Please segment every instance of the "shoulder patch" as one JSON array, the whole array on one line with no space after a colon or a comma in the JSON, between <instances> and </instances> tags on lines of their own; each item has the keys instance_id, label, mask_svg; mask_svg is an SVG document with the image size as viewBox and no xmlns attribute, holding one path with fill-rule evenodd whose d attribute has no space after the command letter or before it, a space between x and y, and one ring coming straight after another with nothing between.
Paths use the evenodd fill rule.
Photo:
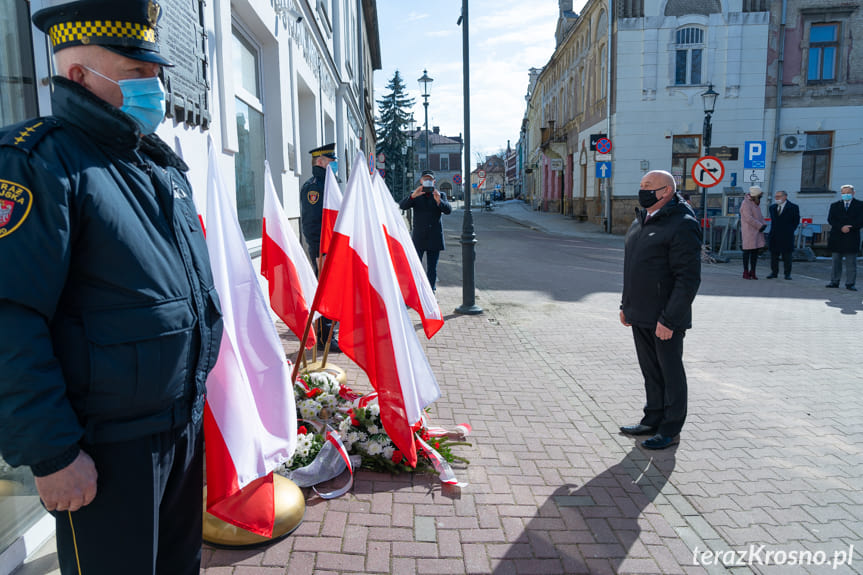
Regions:
<instances>
[{"instance_id":1,"label":"shoulder patch","mask_svg":"<svg viewBox=\"0 0 863 575\"><path fill-rule=\"evenodd\" d=\"M9 235L19 228L31 211L33 203L33 194L29 189L21 185L11 181L0 179L0 240Z\"/></svg>"},{"instance_id":2,"label":"shoulder patch","mask_svg":"<svg viewBox=\"0 0 863 575\"><path fill-rule=\"evenodd\" d=\"M11 147L29 153L44 136L54 129L60 127L60 123L55 117L41 117L12 127L0 140L0 147Z\"/></svg>"}]
</instances>

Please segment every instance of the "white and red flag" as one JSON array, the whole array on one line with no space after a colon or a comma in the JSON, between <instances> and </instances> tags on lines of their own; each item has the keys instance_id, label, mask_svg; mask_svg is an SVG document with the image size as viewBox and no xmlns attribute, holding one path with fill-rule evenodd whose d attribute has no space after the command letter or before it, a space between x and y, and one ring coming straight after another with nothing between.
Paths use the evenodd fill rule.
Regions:
<instances>
[{"instance_id":1,"label":"white and red flag","mask_svg":"<svg viewBox=\"0 0 863 575\"><path fill-rule=\"evenodd\" d=\"M420 315L426 337L431 339L443 326L444 322L442 314L415 247L398 205L394 200L379 172L375 171L373 177L373 185L379 202L384 206L385 228L390 254L405 303Z\"/></svg>"},{"instance_id":2,"label":"white and red flag","mask_svg":"<svg viewBox=\"0 0 863 575\"><path fill-rule=\"evenodd\" d=\"M332 238L336 220L342 203L343 196L337 180L329 164L326 169L326 175L322 211L322 222L320 238L320 254L325 255L328 253L330 243Z\"/></svg>"},{"instance_id":3,"label":"white and red flag","mask_svg":"<svg viewBox=\"0 0 863 575\"><path fill-rule=\"evenodd\" d=\"M361 153L357 158L346 189L330 248L319 278L319 286L312 309L340 323L339 346L368 376L377 393L382 423L388 435L410 465L416 466L417 454L412 427L420 422L424 408L440 398L440 390L407 312L390 256L387 237L384 231L386 208L378 201L367 171L363 169L364 159Z\"/></svg>"},{"instance_id":4,"label":"white and red flag","mask_svg":"<svg viewBox=\"0 0 863 575\"><path fill-rule=\"evenodd\" d=\"M220 297L224 323L224 330L217 362L208 379L204 419L206 447L207 510L220 519L266 537L272 536L275 511L272 471L291 457L296 447L297 429L291 371L248 252L232 201L229 197L218 168L214 147L210 139L207 185L207 243L216 288Z\"/></svg>"},{"instance_id":5,"label":"white and red flag","mask_svg":"<svg viewBox=\"0 0 863 575\"><path fill-rule=\"evenodd\" d=\"M269 163L265 161L265 189L263 211L263 231L261 255L261 273L268 281L268 289L271 307L276 314L298 338L302 338L310 311L309 306L317 288L317 279L296 235L288 222L273 183ZM308 350L314 347L316 339L313 327L309 332L305 346Z\"/></svg>"}]
</instances>

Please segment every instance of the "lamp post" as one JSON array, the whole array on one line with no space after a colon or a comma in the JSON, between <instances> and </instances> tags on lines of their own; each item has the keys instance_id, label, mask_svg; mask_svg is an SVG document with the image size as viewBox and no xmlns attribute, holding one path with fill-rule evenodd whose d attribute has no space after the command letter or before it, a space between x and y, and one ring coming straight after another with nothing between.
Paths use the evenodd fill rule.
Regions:
<instances>
[{"instance_id":1,"label":"lamp post","mask_svg":"<svg viewBox=\"0 0 863 575\"><path fill-rule=\"evenodd\" d=\"M464 119L464 207L463 227L461 239L462 249L463 285L463 300L462 305L455 309L456 313L472 315L480 314L484 310L475 304L475 284L474 280L475 250L476 239L471 208L470 161L470 111L469 56L469 33L468 0L462 0L462 13L458 20L457 24L462 25L463 59L463 97Z\"/></svg>"},{"instance_id":2,"label":"lamp post","mask_svg":"<svg viewBox=\"0 0 863 575\"><path fill-rule=\"evenodd\" d=\"M402 199L412 192L414 183L414 135L415 119L412 112L408 120L409 132L408 157L406 164L406 183L404 191L403 189Z\"/></svg>"},{"instance_id":3,"label":"lamp post","mask_svg":"<svg viewBox=\"0 0 863 575\"><path fill-rule=\"evenodd\" d=\"M712 129L711 118L714 111L717 98L719 95L713 88L713 84L710 83L707 91L701 94L703 100L704 118L703 131L704 155L708 155L711 143ZM707 188L702 186L702 240L703 246L706 242L707 210Z\"/></svg>"},{"instance_id":4,"label":"lamp post","mask_svg":"<svg viewBox=\"0 0 863 575\"><path fill-rule=\"evenodd\" d=\"M428 76L427 72L424 68L423 76L418 79L418 82L421 86L423 91L422 96L424 100L423 105L424 106L425 118L424 124L425 136L426 170L430 169L430 154L429 143L428 120L428 109L430 93L430 85L434 80Z\"/></svg>"}]
</instances>

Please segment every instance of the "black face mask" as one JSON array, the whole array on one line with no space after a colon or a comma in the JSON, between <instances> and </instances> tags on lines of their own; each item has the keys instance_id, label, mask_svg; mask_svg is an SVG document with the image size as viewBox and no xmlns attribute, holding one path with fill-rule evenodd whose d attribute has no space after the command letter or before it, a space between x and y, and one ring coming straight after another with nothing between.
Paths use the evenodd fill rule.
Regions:
<instances>
[{"instance_id":1,"label":"black face mask","mask_svg":"<svg viewBox=\"0 0 863 575\"><path fill-rule=\"evenodd\" d=\"M645 189L639 189L639 193L638 198L639 204L644 208L650 208L660 200L656 197L656 192L663 189L668 186L663 186L656 189L651 190Z\"/></svg>"}]
</instances>

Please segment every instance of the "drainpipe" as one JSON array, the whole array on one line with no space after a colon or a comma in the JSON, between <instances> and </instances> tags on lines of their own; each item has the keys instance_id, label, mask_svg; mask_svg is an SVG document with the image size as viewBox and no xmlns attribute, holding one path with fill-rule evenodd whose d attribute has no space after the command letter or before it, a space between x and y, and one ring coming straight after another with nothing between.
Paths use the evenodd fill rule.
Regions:
<instances>
[{"instance_id":1,"label":"drainpipe","mask_svg":"<svg viewBox=\"0 0 863 575\"><path fill-rule=\"evenodd\" d=\"M606 130L609 140L612 140L611 120L612 78L612 49L613 11L613 1L609 0L608 5L607 55L606 74L606 112L607 116L606 121L607 126ZM606 233L612 233L612 223L613 217L611 191L611 177L605 181L606 188L607 204Z\"/></svg>"},{"instance_id":2,"label":"drainpipe","mask_svg":"<svg viewBox=\"0 0 863 575\"><path fill-rule=\"evenodd\" d=\"M776 97L776 108L774 134L773 151L771 162L768 191L768 198L772 200L775 187L774 181L777 163L779 147L783 84L784 50L786 26L787 0L782 0L781 16L778 40L778 62Z\"/></svg>"}]
</instances>

